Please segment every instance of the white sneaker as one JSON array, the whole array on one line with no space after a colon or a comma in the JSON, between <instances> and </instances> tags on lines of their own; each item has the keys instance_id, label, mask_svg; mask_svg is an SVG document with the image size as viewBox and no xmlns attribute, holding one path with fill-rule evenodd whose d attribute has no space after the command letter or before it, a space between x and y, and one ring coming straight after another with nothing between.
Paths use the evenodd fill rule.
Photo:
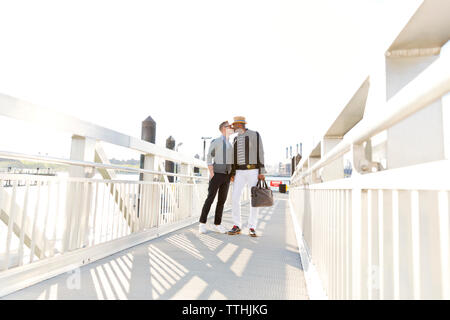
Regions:
<instances>
[{"instance_id":1,"label":"white sneaker","mask_svg":"<svg viewBox=\"0 0 450 320\"><path fill-rule=\"evenodd\" d=\"M206 234L207 232L206 224L202 223L199 223L199 233L202 234Z\"/></svg>"},{"instance_id":2,"label":"white sneaker","mask_svg":"<svg viewBox=\"0 0 450 320\"><path fill-rule=\"evenodd\" d=\"M227 230L221 225L215 225L215 231L219 233L227 233Z\"/></svg>"}]
</instances>

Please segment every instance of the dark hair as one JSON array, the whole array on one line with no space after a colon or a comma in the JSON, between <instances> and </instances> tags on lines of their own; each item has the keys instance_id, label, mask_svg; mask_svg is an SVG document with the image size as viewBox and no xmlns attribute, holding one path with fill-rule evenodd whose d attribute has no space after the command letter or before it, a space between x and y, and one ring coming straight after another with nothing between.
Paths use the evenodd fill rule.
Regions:
<instances>
[{"instance_id":1,"label":"dark hair","mask_svg":"<svg viewBox=\"0 0 450 320\"><path fill-rule=\"evenodd\" d=\"M219 130L221 131L224 126L228 124L228 121L226 121L222 122L219 126Z\"/></svg>"}]
</instances>

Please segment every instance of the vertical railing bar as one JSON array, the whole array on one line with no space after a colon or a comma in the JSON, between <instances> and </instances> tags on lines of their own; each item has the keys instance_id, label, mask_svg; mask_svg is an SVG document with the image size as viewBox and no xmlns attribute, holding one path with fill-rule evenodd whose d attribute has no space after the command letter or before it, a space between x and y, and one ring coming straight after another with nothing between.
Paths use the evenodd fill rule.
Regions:
<instances>
[{"instance_id":1,"label":"vertical railing bar","mask_svg":"<svg viewBox=\"0 0 450 320\"><path fill-rule=\"evenodd\" d=\"M335 244L334 239L335 232L334 227L334 190L330 190L330 204L329 209L330 207L329 214L329 234L330 234L329 238L330 240L329 247L330 255L329 253L330 259L330 276L329 276L331 280L330 282L331 286L331 295L332 299L336 299L335 295L334 268L335 270L334 255L334 248Z\"/></svg>"},{"instance_id":2,"label":"vertical railing bar","mask_svg":"<svg viewBox=\"0 0 450 320\"><path fill-rule=\"evenodd\" d=\"M125 186L125 201L124 199L126 210L126 214L124 218L125 222L125 235L129 235L131 230L131 218L130 220L131 212L131 190L132 184L130 183L126 183Z\"/></svg>"},{"instance_id":3,"label":"vertical railing bar","mask_svg":"<svg viewBox=\"0 0 450 320\"><path fill-rule=\"evenodd\" d=\"M123 185L122 198L122 209L123 211L121 215L122 222L121 235L122 237L127 234L126 233L127 229L126 230L127 222L128 211L127 194L127 185L124 181Z\"/></svg>"},{"instance_id":4,"label":"vertical railing bar","mask_svg":"<svg viewBox=\"0 0 450 320\"><path fill-rule=\"evenodd\" d=\"M100 221L99 241L99 243L104 243L102 242L106 241L106 236L105 238L103 232L107 227L107 218L105 223L105 217L107 217L107 212L105 215L107 203L108 204L109 203L107 197L108 199L109 192L108 183L104 183L103 186L102 208L102 209ZM106 202L105 200L106 197Z\"/></svg>"},{"instance_id":5,"label":"vertical railing bar","mask_svg":"<svg viewBox=\"0 0 450 320\"><path fill-rule=\"evenodd\" d=\"M324 199L323 206L323 213L322 217L323 221L322 235L323 241L323 263L324 283L327 295L329 296L329 292L327 274L327 218L328 194L327 190L323 190L324 194L323 195Z\"/></svg>"},{"instance_id":6,"label":"vertical railing bar","mask_svg":"<svg viewBox=\"0 0 450 320\"><path fill-rule=\"evenodd\" d=\"M178 218L176 208L176 204L177 198L176 200L178 190L176 189L178 189L176 185L172 184L169 188L171 189L170 197L169 197L171 209L172 219L172 223L178 221Z\"/></svg>"},{"instance_id":7,"label":"vertical railing bar","mask_svg":"<svg viewBox=\"0 0 450 320\"><path fill-rule=\"evenodd\" d=\"M16 210L15 209L16 200L17 186L18 181L14 179L13 184L13 188L12 193L10 198L9 211L8 227L5 252L3 270L5 270L9 269L10 251L11 240L15 221Z\"/></svg>"},{"instance_id":8,"label":"vertical railing bar","mask_svg":"<svg viewBox=\"0 0 450 320\"><path fill-rule=\"evenodd\" d=\"M350 256L351 250L351 246L350 235L352 228L350 219L351 217L350 196L351 188L350 190L346 190L345 201L346 223L347 228L346 229L346 248L347 254L346 252L347 260L347 273L346 277L347 281L346 287L347 286L346 292L347 290L347 299L351 299L352 297L351 284L352 279L350 271L351 261Z\"/></svg>"},{"instance_id":9,"label":"vertical railing bar","mask_svg":"<svg viewBox=\"0 0 450 320\"><path fill-rule=\"evenodd\" d=\"M378 281L379 287L379 299L383 301L384 295L384 209L383 205L384 203L383 194L383 190L379 189L378 192L378 225L379 257Z\"/></svg>"},{"instance_id":10,"label":"vertical railing bar","mask_svg":"<svg viewBox=\"0 0 450 320\"><path fill-rule=\"evenodd\" d=\"M24 254L25 231L27 227L28 229L27 219L26 221L28 209L29 187L29 181L27 178L26 182L24 200L22 212L22 217L20 234L19 253L19 266L23 266Z\"/></svg>"},{"instance_id":11,"label":"vertical railing bar","mask_svg":"<svg viewBox=\"0 0 450 320\"><path fill-rule=\"evenodd\" d=\"M154 207L159 211L155 212L155 214L157 214L158 223L158 227L162 225L164 221L162 215L162 205L163 201L161 201L162 190L161 187L157 186L159 187L155 187L155 191L157 194L157 201L158 199L157 206Z\"/></svg>"},{"instance_id":12,"label":"vertical railing bar","mask_svg":"<svg viewBox=\"0 0 450 320\"><path fill-rule=\"evenodd\" d=\"M339 279L338 275L339 265L338 261L339 259L339 231L340 233L339 226L339 200L338 195L339 197L338 189L333 189L334 197L334 202L333 214L334 244L334 265L335 265L333 274L335 291L334 294L334 299L339 299Z\"/></svg>"},{"instance_id":13,"label":"vertical railing bar","mask_svg":"<svg viewBox=\"0 0 450 320\"><path fill-rule=\"evenodd\" d=\"M332 198L333 196L332 206L333 208L331 212L332 218L332 222L331 226L332 234L332 259L333 271L332 275L333 291L333 299L337 299L337 281L336 275L337 265L336 261L337 255L336 256L337 242L336 238L337 232L336 226L337 228L336 219L336 190L332 190Z\"/></svg>"},{"instance_id":14,"label":"vertical railing bar","mask_svg":"<svg viewBox=\"0 0 450 320\"><path fill-rule=\"evenodd\" d=\"M139 216L137 218L137 223L138 225L136 230L138 231L142 231L143 229L143 222L144 216L143 218L144 213L143 198L143 190L145 186L145 184L141 182L139 182L139 186L137 190L137 196L139 200L137 203L137 205L136 216L139 212Z\"/></svg>"},{"instance_id":15,"label":"vertical railing bar","mask_svg":"<svg viewBox=\"0 0 450 320\"><path fill-rule=\"evenodd\" d=\"M345 216L346 215L345 208L345 189L341 189L340 192L340 206L339 204L341 214L340 215L340 258L340 280L341 278L340 284L341 288L340 293L340 299L346 299L346 294L345 289L346 281L345 276L346 264L345 247L346 249L345 239L346 235Z\"/></svg>"},{"instance_id":16,"label":"vertical railing bar","mask_svg":"<svg viewBox=\"0 0 450 320\"><path fill-rule=\"evenodd\" d=\"M137 212L137 200L138 196L137 189L139 189L139 183L135 183L137 184L133 184L133 196L132 200L133 204L132 217L132 228L131 230L133 233L139 230Z\"/></svg>"},{"instance_id":17,"label":"vertical railing bar","mask_svg":"<svg viewBox=\"0 0 450 320\"><path fill-rule=\"evenodd\" d=\"M90 196L89 192L90 188L90 182L84 182L83 184L82 182L83 190L82 195L83 197L81 203L82 205L81 210L82 210L78 220L80 227L79 229L78 227L78 237L77 248L83 248L85 245L85 240L87 231L89 226L88 227L89 209L88 211L89 202L88 200Z\"/></svg>"},{"instance_id":18,"label":"vertical railing bar","mask_svg":"<svg viewBox=\"0 0 450 320\"><path fill-rule=\"evenodd\" d=\"M170 190L170 186L166 185L165 187L166 197L166 211L168 224L171 224L172 222L172 215L170 205L171 197Z\"/></svg>"},{"instance_id":19,"label":"vertical railing bar","mask_svg":"<svg viewBox=\"0 0 450 320\"><path fill-rule=\"evenodd\" d=\"M111 190L114 190L112 186L112 183L107 183L107 186L106 191L107 189L106 196L107 205L106 208L107 208L105 212L106 212L105 219L106 217L105 227L106 231L105 229L104 242L105 242L109 240L110 231L111 219Z\"/></svg>"},{"instance_id":20,"label":"vertical railing bar","mask_svg":"<svg viewBox=\"0 0 450 320\"><path fill-rule=\"evenodd\" d=\"M172 200L173 195L171 191L171 185L168 185L167 188L167 205L168 209L167 209L169 213L169 222L172 223L174 218L172 208Z\"/></svg>"},{"instance_id":21,"label":"vertical railing bar","mask_svg":"<svg viewBox=\"0 0 450 320\"><path fill-rule=\"evenodd\" d=\"M145 211L146 213L145 218L143 221L143 228L147 229L148 227L148 222L150 218L151 220L151 215L153 214L150 202L152 190L152 185L150 184L146 184L145 193L144 195L145 199L144 203L145 207ZM161 184L157 184L156 188L158 189L162 188L162 185Z\"/></svg>"},{"instance_id":22,"label":"vertical railing bar","mask_svg":"<svg viewBox=\"0 0 450 320\"><path fill-rule=\"evenodd\" d=\"M332 200L333 202L332 195L332 190L327 190L327 204L328 202L327 211L327 278L328 288L330 295L331 298L334 299L334 295L333 297L334 292L332 274L333 270L332 259Z\"/></svg>"},{"instance_id":23,"label":"vertical railing bar","mask_svg":"<svg viewBox=\"0 0 450 320\"><path fill-rule=\"evenodd\" d=\"M442 290L442 294L441 298L446 300L450 299L450 237L449 233L450 229L449 208L449 204L448 191L439 191L438 197L439 201L439 214L440 238L441 272Z\"/></svg>"},{"instance_id":24,"label":"vertical railing bar","mask_svg":"<svg viewBox=\"0 0 450 320\"><path fill-rule=\"evenodd\" d=\"M163 206L163 216L165 224L168 224L169 222L167 212L167 187L164 183L163 188L163 193L164 197Z\"/></svg>"},{"instance_id":25,"label":"vertical railing bar","mask_svg":"<svg viewBox=\"0 0 450 320\"><path fill-rule=\"evenodd\" d=\"M65 184L66 186L65 206L66 208L64 214L64 229L62 233L62 241L61 252L62 254L67 250L69 249L70 241L71 218L72 212L72 206L69 206L69 200L73 200L73 195L69 195L69 191L71 188L73 183L69 180L67 180Z\"/></svg>"},{"instance_id":26,"label":"vertical railing bar","mask_svg":"<svg viewBox=\"0 0 450 320\"><path fill-rule=\"evenodd\" d=\"M142 226L143 230L147 229L148 220L150 215L151 215L151 211L148 203L149 197L150 185L148 184L143 184L143 187L141 191L142 198L141 201L142 210L139 212L142 212Z\"/></svg>"},{"instance_id":27,"label":"vertical railing bar","mask_svg":"<svg viewBox=\"0 0 450 320\"><path fill-rule=\"evenodd\" d=\"M112 213L112 224L110 233L111 235L110 240L115 239L114 234L116 222L116 198L117 190L116 183L112 183L113 196L112 199L112 208L113 206Z\"/></svg>"},{"instance_id":28,"label":"vertical railing bar","mask_svg":"<svg viewBox=\"0 0 450 320\"><path fill-rule=\"evenodd\" d=\"M393 235L393 275L394 299L400 299L400 277L399 254L400 256L399 249L399 194L398 190L392 190L392 221L393 227L392 225L393 232L392 237Z\"/></svg>"},{"instance_id":29,"label":"vertical railing bar","mask_svg":"<svg viewBox=\"0 0 450 320\"><path fill-rule=\"evenodd\" d=\"M122 225L121 232L121 234L122 238L125 234L126 236L127 228L126 230L127 222L128 209L127 196L127 186L128 184L123 183L122 200L122 209L123 211L121 215Z\"/></svg>"},{"instance_id":30,"label":"vertical railing bar","mask_svg":"<svg viewBox=\"0 0 450 320\"><path fill-rule=\"evenodd\" d=\"M168 188L166 184L164 184L164 202L164 206L165 220L166 224L170 224L170 219L168 207Z\"/></svg>"},{"instance_id":31,"label":"vertical railing bar","mask_svg":"<svg viewBox=\"0 0 450 320\"><path fill-rule=\"evenodd\" d=\"M41 251L40 259L46 258L45 257L47 249L47 237L46 235L47 231L48 217L50 208L51 196L51 185L52 185L49 180L47 183L47 200L45 212L44 222L41 240L42 238L41 244L42 242L43 247Z\"/></svg>"},{"instance_id":32,"label":"vertical railing bar","mask_svg":"<svg viewBox=\"0 0 450 320\"><path fill-rule=\"evenodd\" d=\"M338 270L339 266L338 261L339 255L338 257L339 243L339 231L340 233L338 220L339 216L338 207L339 202L338 197L338 190L336 189L332 192L334 192L334 207L333 212L334 218L333 216L334 224L333 228L334 230L334 266L335 264L334 271L334 275L333 273L334 278L335 294L335 299L339 299L339 286Z\"/></svg>"},{"instance_id":33,"label":"vertical railing bar","mask_svg":"<svg viewBox=\"0 0 450 320\"><path fill-rule=\"evenodd\" d=\"M77 232L79 232L79 226L77 222L77 218L80 214L75 211L76 207L75 203L81 203L81 199L77 199L82 197L81 188L81 186L82 182L73 182L74 187L68 190L73 190L74 193L70 198L72 201L69 228L69 240L68 251L72 251L74 248L74 244L78 236Z\"/></svg>"},{"instance_id":34,"label":"vertical railing bar","mask_svg":"<svg viewBox=\"0 0 450 320\"><path fill-rule=\"evenodd\" d=\"M53 241L52 248L50 251L50 257L53 257L55 253L57 240L57 232L59 217L60 197L61 192L60 191L61 185L60 181L56 182L56 196L55 213L55 217L54 228L52 238Z\"/></svg>"},{"instance_id":35,"label":"vertical railing bar","mask_svg":"<svg viewBox=\"0 0 450 320\"><path fill-rule=\"evenodd\" d=\"M338 262L337 275L338 280L337 284L338 288L337 295L337 299L343 299L343 279L342 274L343 264L342 262L344 257L342 251L343 243L342 238L343 240L343 228L342 219L343 215L342 208L342 189L337 189L337 206L336 208L338 213L337 220L337 228L338 232L337 237L338 244L337 249L337 264Z\"/></svg>"},{"instance_id":36,"label":"vertical railing bar","mask_svg":"<svg viewBox=\"0 0 450 320\"><path fill-rule=\"evenodd\" d=\"M119 195L117 203L118 213L118 219L117 230L116 235L117 233L117 238L120 238L122 233L122 228L123 224L122 223L124 210L123 195L123 188L124 184L123 183L119 183Z\"/></svg>"},{"instance_id":37,"label":"vertical railing bar","mask_svg":"<svg viewBox=\"0 0 450 320\"><path fill-rule=\"evenodd\" d=\"M122 183L119 183L117 187L117 193L118 193L116 205L116 210L117 214L116 221L117 219L116 232L116 238L114 239L118 239L120 236L120 228L122 217L122 213L120 210L120 202L122 199Z\"/></svg>"},{"instance_id":38,"label":"vertical railing bar","mask_svg":"<svg viewBox=\"0 0 450 320\"><path fill-rule=\"evenodd\" d=\"M98 197L99 189L99 182L96 182L95 185L95 200L94 204L93 223L93 229L90 245L91 246L95 245L96 232L97 224L97 217L98 205L98 201L99 195Z\"/></svg>"},{"instance_id":39,"label":"vertical railing bar","mask_svg":"<svg viewBox=\"0 0 450 320\"><path fill-rule=\"evenodd\" d=\"M39 211L40 199L40 192L41 184L39 180L37 188L37 199L35 205L35 209L33 223L32 236L30 250L30 263L34 262L35 248L36 234L38 215Z\"/></svg>"},{"instance_id":40,"label":"vertical railing bar","mask_svg":"<svg viewBox=\"0 0 450 320\"><path fill-rule=\"evenodd\" d=\"M123 189L124 187L123 196L123 213L121 216L123 217L122 230L122 237L126 235L127 235L128 215L129 215L128 208L129 208L128 203L128 188L129 184L127 182L126 184L124 183Z\"/></svg>"},{"instance_id":41,"label":"vertical railing bar","mask_svg":"<svg viewBox=\"0 0 450 320\"><path fill-rule=\"evenodd\" d=\"M325 190L320 190L320 205L319 222L320 220L319 227L319 239L320 243L319 256L319 263L318 265L321 278L323 279L323 274L324 254L324 250L325 246L324 241L324 217L325 195Z\"/></svg>"},{"instance_id":42,"label":"vertical railing bar","mask_svg":"<svg viewBox=\"0 0 450 320\"><path fill-rule=\"evenodd\" d=\"M413 283L414 299L421 299L420 289L421 291L421 285L420 281L421 279L420 274L421 270L420 265L420 257L421 253L420 242L421 238L420 233L419 200L419 191L415 190L411 190L411 215L412 237L412 242L413 272Z\"/></svg>"},{"instance_id":43,"label":"vertical railing bar","mask_svg":"<svg viewBox=\"0 0 450 320\"><path fill-rule=\"evenodd\" d=\"M326 263L327 285L327 289L329 297L333 300L333 292L332 281L331 277L332 277L331 245L332 245L331 240L332 235L331 234L331 227L330 229L331 221L331 215L332 197L331 190L327 190L326 193L327 200L326 201L327 204L326 209L326 233L325 231L326 237Z\"/></svg>"},{"instance_id":44,"label":"vertical railing bar","mask_svg":"<svg viewBox=\"0 0 450 320\"><path fill-rule=\"evenodd\" d=\"M134 184L127 184L127 207L127 234L131 234L132 232L132 212L133 212L131 200L132 190L134 186Z\"/></svg>"},{"instance_id":45,"label":"vertical railing bar","mask_svg":"<svg viewBox=\"0 0 450 320\"><path fill-rule=\"evenodd\" d=\"M369 278L367 283L368 285L368 300L372 300L372 285L373 281L372 277L373 277L372 254L372 196L373 190L369 189L367 192L367 246L368 264L368 268L367 272Z\"/></svg>"},{"instance_id":46,"label":"vertical railing bar","mask_svg":"<svg viewBox=\"0 0 450 320\"><path fill-rule=\"evenodd\" d=\"M129 185L129 190L128 209L129 207L128 215L129 219L128 222L129 234L130 234L134 233L135 227L134 228L135 214L134 206L135 192L135 188L136 184L134 183L133 183Z\"/></svg>"},{"instance_id":47,"label":"vertical railing bar","mask_svg":"<svg viewBox=\"0 0 450 320\"><path fill-rule=\"evenodd\" d=\"M93 231L91 228L92 224L90 223L92 219L92 199L94 190L93 186L94 182L90 181L86 183L87 187L86 208L84 235L83 238L83 246L89 247L90 243L90 240L92 237L91 231Z\"/></svg>"},{"instance_id":48,"label":"vertical railing bar","mask_svg":"<svg viewBox=\"0 0 450 320\"><path fill-rule=\"evenodd\" d=\"M176 187L172 184L168 186L169 190L170 190L168 199L169 201L170 211L172 218L172 223L176 221L177 221L176 210L175 212L176 194Z\"/></svg>"}]
</instances>

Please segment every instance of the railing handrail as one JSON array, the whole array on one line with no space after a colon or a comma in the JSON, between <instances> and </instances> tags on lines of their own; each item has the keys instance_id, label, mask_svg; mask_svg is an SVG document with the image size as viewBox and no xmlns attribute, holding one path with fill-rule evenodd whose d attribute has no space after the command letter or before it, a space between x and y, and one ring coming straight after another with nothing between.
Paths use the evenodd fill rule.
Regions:
<instances>
[{"instance_id":1,"label":"railing handrail","mask_svg":"<svg viewBox=\"0 0 450 320\"><path fill-rule=\"evenodd\" d=\"M168 172L164 172L145 169L129 167L117 165L85 161L75 160L53 157L37 155L31 155L19 153L3 151L0 151L0 157L11 159L24 160L40 161L48 163L58 164L65 165L73 165L78 166L105 169L110 169L123 171L127 171L146 174L162 175L173 176L183 178L189 178L207 180L210 178L206 177L181 174Z\"/></svg>"},{"instance_id":2,"label":"railing handrail","mask_svg":"<svg viewBox=\"0 0 450 320\"><path fill-rule=\"evenodd\" d=\"M23 100L6 95L0 93L0 115L37 124L53 127L55 129L70 133L70 134L84 137L88 137L115 145L135 150L145 154L151 154L171 161L190 164L200 168L207 168L206 164L204 161L181 154L176 151L161 147L149 142L109 129L53 110L38 106Z\"/></svg>"},{"instance_id":3,"label":"railing handrail","mask_svg":"<svg viewBox=\"0 0 450 320\"><path fill-rule=\"evenodd\" d=\"M349 151L352 145L361 143L397 123L416 112L424 108L437 99L450 91L450 55L442 55L426 69L389 100L385 104L383 108L384 112L375 117L369 118L363 118L360 123L351 130L338 145L332 149L321 159L305 172L300 171L306 158L300 163L291 180L293 183L330 163Z\"/></svg>"}]
</instances>

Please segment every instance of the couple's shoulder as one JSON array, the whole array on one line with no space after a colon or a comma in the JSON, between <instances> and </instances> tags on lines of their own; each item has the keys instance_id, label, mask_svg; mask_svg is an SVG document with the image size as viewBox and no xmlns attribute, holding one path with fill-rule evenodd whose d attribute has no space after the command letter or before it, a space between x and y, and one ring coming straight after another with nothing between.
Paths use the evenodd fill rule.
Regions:
<instances>
[{"instance_id":1,"label":"couple's shoulder","mask_svg":"<svg viewBox=\"0 0 450 320\"><path fill-rule=\"evenodd\" d=\"M256 135L259 134L258 131L249 129L247 129L247 133L250 134Z\"/></svg>"},{"instance_id":2,"label":"couple's shoulder","mask_svg":"<svg viewBox=\"0 0 450 320\"><path fill-rule=\"evenodd\" d=\"M211 144L219 141L222 141L222 136L218 136L220 137L217 137L211 140Z\"/></svg>"}]
</instances>

